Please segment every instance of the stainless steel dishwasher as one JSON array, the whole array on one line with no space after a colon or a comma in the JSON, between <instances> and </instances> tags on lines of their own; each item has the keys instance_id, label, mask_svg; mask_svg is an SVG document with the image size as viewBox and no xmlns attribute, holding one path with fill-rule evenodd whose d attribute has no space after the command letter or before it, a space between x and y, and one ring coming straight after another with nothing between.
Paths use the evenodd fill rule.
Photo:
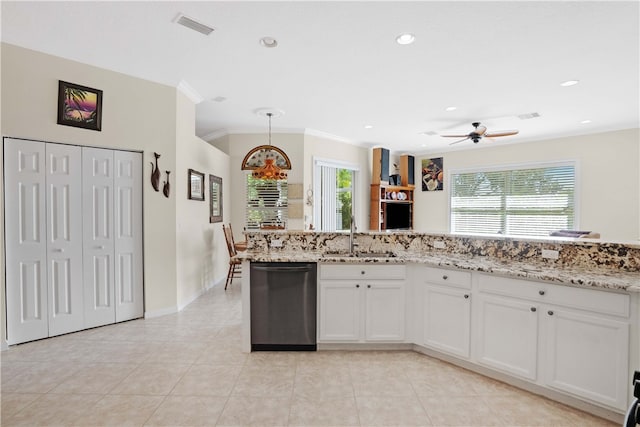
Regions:
<instances>
[{"instance_id":1,"label":"stainless steel dishwasher","mask_svg":"<svg viewBox=\"0 0 640 427\"><path fill-rule=\"evenodd\" d=\"M316 351L316 295L317 268L316 263L252 263L250 267L251 342L252 351Z\"/></svg>"}]
</instances>

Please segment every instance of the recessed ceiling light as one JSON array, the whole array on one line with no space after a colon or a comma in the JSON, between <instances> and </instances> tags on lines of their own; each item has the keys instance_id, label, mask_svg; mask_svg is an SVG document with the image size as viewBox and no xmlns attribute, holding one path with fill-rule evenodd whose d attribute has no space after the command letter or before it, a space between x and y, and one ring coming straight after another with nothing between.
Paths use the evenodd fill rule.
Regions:
<instances>
[{"instance_id":1,"label":"recessed ceiling light","mask_svg":"<svg viewBox=\"0 0 640 427\"><path fill-rule=\"evenodd\" d=\"M403 33L396 37L396 42L401 45L407 45L412 43L415 41L415 37L413 34L407 33Z\"/></svg>"},{"instance_id":2,"label":"recessed ceiling light","mask_svg":"<svg viewBox=\"0 0 640 427\"><path fill-rule=\"evenodd\" d=\"M454 106L448 106L450 107L447 107L446 106L445 111L452 112L450 111L454 111L458 108Z\"/></svg>"},{"instance_id":3,"label":"recessed ceiling light","mask_svg":"<svg viewBox=\"0 0 640 427\"><path fill-rule=\"evenodd\" d=\"M569 80L561 83L560 86L565 87L567 87L575 85L579 83L579 80Z\"/></svg>"},{"instance_id":4,"label":"recessed ceiling light","mask_svg":"<svg viewBox=\"0 0 640 427\"><path fill-rule=\"evenodd\" d=\"M425 144L421 144L421 147L425 147L428 145Z\"/></svg>"},{"instance_id":5,"label":"recessed ceiling light","mask_svg":"<svg viewBox=\"0 0 640 427\"><path fill-rule=\"evenodd\" d=\"M364 128L367 129L372 129L373 127L373 125L367 124L369 125L364 125Z\"/></svg>"},{"instance_id":6,"label":"recessed ceiling light","mask_svg":"<svg viewBox=\"0 0 640 427\"><path fill-rule=\"evenodd\" d=\"M587 119L588 120L584 120L579 123L583 124L588 124L592 122L591 120Z\"/></svg>"},{"instance_id":7,"label":"recessed ceiling light","mask_svg":"<svg viewBox=\"0 0 640 427\"><path fill-rule=\"evenodd\" d=\"M265 47L268 48L275 48L278 44L277 40L273 37L265 36L260 39L260 44Z\"/></svg>"},{"instance_id":8,"label":"recessed ceiling light","mask_svg":"<svg viewBox=\"0 0 640 427\"><path fill-rule=\"evenodd\" d=\"M224 102L227 98L223 96L218 96L212 99L212 100L216 102Z\"/></svg>"}]
</instances>

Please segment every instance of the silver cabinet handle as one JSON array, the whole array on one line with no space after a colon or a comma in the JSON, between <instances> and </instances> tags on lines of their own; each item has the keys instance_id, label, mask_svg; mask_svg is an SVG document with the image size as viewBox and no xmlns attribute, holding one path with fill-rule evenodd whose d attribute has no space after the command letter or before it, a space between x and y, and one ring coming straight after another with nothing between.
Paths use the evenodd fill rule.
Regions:
<instances>
[{"instance_id":1,"label":"silver cabinet handle","mask_svg":"<svg viewBox=\"0 0 640 427\"><path fill-rule=\"evenodd\" d=\"M537 310L537 308L536 307L532 307L530 308L531 312L536 312Z\"/></svg>"},{"instance_id":2,"label":"silver cabinet handle","mask_svg":"<svg viewBox=\"0 0 640 427\"><path fill-rule=\"evenodd\" d=\"M448 276L446 275L444 275L442 276L443 280L447 280L448 278Z\"/></svg>"},{"instance_id":3,"label":"silver cabinet handle","mask_svg":"<svg viewBox=\"0 0 640 427\"><path fill-rule=\"evenodd\" d=\"M543 296L544 294L545 296L545 291L544 290L540 290L539 293L539 295Z\"/></svg>"},{"instance_id":4,"label":"silver cabinet handle","mask_svg":"<svg viewBox=\"0 0 640 427\"><path fill-rule=\"evenodd\" d=\"M98 245L100 246L96 246L95 249L105 249L105 246L103 245Z\"/></svg>"},{"instance_id":5,"label":"silver cabinet handle","mask_svg":"<svg viewBox=\"0 0 640 427\"><path fill-rule=\"evenodd\" d=\"M552 310L549 310L548 313L548 315L552 316L554 313Z\"/></svg>"},{"instance_id":6,"label":"silver cabinet handle","mask_svg":"<svg viewBox=\"0 0 640 427\"><path fill-rule=\"evenodd\" d=\"M361 286L358 284L356 284L356 288L359 288Z\"/></svg>"},{"instance_id":7,"label":"silver cabinet handle","mask_svg":"<svg viewBox=\"0 0 640 427\"><path fill-rule=\"evenodd\" d=\"M466 299L470 298L469 297L469 294L465 294L464 297Z\"/></svg>"},{"instance_id":8,"label":"silver cabinet handle","mask_svg":"<svg viewBox=\"0 0 640 427\"><path fill-rule=\"evenodd\" d=\"M365 273L365 271L361 271L361 274L364 275Z\"/></svg>"},{"instance_id":9,"label":"silver cabinet handle","mask_svg":"<svg viewBox=\"0 0 640 427\"><path fill-rule=\"evenodd\" d=\"M367 288L371 288L371 287L370 283L368 286L367 284Z\"/></svg>"},{"instance_id":10,"label":"silver cabinet handle","mask_svg":"<svg viewBox=\"0 0 640 427\"><path fill-rule=\"evenodd\" d=\"M52 250L54 251L52 252L56 252L60 253L64 252L64 249L62 248L57 248Z\"/></svg>"}]
</instances>

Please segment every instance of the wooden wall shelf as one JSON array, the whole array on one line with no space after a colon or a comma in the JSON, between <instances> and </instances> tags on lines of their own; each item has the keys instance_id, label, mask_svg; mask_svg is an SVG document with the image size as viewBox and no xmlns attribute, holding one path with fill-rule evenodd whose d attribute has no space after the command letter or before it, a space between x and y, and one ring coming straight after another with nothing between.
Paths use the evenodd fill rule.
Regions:
<instances>
[{"instance_id":1,"label":"wooden wall shelf","mask_svg":"<svg viewBox=\"0 0 640 427\"><path fill-rule=\"evenodd\" d=\"M371 185L370 210L370 230L375 231L398 230L409 230L413 229L413 206L415 186L399 186L380 183Z\"/></svg>"}]
</instances>

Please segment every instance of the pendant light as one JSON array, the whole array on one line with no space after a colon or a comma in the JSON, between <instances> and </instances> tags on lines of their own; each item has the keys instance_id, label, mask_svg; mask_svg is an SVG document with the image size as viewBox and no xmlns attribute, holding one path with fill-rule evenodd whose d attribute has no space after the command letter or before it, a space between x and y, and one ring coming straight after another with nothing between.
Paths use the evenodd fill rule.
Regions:
<instances>
[{"instance_id":1,"label":"pendant light","mask_svg":"<svg viewBox=\"0 0 640 427\"><path fill-rule=\"evenodd\" d=\"M253 178L263 180L283 180L287 179L287 170L291 170L291 164L287 155L280 148L271 145L271 120L274 112L268 111L265 113L269 120L268 145L263 145L253 148L244 158L242 164L242 170L252 170L252 174Z\"/></svg>"}]
</instances>

